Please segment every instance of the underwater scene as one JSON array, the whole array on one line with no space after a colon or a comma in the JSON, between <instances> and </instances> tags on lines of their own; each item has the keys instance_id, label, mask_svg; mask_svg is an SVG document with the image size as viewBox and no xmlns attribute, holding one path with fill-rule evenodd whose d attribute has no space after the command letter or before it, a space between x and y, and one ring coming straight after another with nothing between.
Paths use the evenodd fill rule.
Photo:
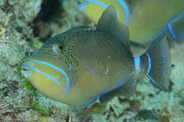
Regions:
<instances>
[{"instance_id":1,"label":"underwater scene","mask_svg":"<svg viewBox=\"0 0 184 122\"><path fill-rule=\"evenodd\" d=\"M184 35L184 0L0 0L0 121L5 122L99 122L184 122Z\"/></svg>"}]
</instances>

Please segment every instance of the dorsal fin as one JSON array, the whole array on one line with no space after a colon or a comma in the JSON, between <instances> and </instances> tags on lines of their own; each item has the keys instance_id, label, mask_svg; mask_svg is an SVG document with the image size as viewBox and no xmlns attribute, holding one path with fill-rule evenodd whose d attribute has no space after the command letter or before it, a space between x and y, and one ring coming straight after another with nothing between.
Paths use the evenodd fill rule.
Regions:
<instances>
[{"instance_id":1,"label":"dorsal fin","mask_svg":"<svg viewBox=\"0 0 184 122\"><path fill-rule=\"evenodd\" d=\"M113 7L112 5L108 7L103 13L101 17L98 22L97 29L95 29L106 33L111 35L115 38L121 41L129 51L129 35L128 28L123 24L119 22L117 17L117 13L114 7L114 5Z\"/></svg>"}]
</instances>

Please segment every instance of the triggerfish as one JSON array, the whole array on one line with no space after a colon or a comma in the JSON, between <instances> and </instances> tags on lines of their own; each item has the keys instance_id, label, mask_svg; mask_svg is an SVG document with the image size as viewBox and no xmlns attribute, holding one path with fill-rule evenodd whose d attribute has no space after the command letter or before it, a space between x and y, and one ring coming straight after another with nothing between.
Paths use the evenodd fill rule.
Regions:
<instances>
[{"instance_id":1,"label":"triggerfish","mask_svg":"<svg viewBox=\"0 0 184 122\"><path fill-rule=\"evenodd\" d=\"M81 1L77 6L80 11L81 11L96 23L97 23L101 13L110 5L114 5L117 11L118 18L120 22L125 24L129 27L130 40L133 42L141 44L150 44L159 36L168 31L170 32L170 34L174 40L179 41L184 40L184 7L184 0L82 0L78 0L76 1Z\"/></svg>"},{"instance_id":2,"label":"triggerfish","mask_svg":"<svg viewBox=\"0 0 184 122\"><path fill-rule=\"evenodd\" d=\"M118 20L116 11L114 7L110 5L103 13L99 21L95 30L93 30L88 27L77 27L55 36L51 38L36 52L23 63L21 72L39 91L53 99L67 104L79 106L89 105L96 100L103 102L110 97L117 95L132 95L135 90L137 82L135 72L139 71L145 73L148 78L150 78L153 83L161 89L167 91L169 86L170 64L170 54L167 41L164 40L165 34L158 37L151 45L145 53L139 57L133 57L129 47L129 40L128 29L125 25L121 24Z\"/></svg>"}]
</instances>

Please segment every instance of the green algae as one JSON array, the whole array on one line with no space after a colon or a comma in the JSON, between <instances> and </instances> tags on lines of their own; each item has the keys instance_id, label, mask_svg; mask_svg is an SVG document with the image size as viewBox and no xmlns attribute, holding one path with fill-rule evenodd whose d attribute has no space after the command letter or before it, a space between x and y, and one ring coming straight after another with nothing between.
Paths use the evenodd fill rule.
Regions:
<instances>
[{"instance_id":1,"label":"green algae","mask_svg":"<svg viewBox=\"0 0 184 122\"><path fill-rule=\"evenodd\" d=\"M44 106L39 105L38 103L33 100L32 99L31 104L32 108L35 110L39 111L42 115L47 117L51 116L52 113L51 110L46 110L48 109Z\"/></svg>"}]
</instances>

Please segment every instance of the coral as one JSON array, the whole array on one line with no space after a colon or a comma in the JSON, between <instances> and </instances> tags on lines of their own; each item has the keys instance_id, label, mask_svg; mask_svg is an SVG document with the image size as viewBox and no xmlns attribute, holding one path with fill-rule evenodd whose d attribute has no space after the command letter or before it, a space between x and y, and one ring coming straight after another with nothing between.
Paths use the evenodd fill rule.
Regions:
<instances>
[{"instance_id":1,"label":"coral","mask_svg":"<svg viewBox=\"0 0 184 122\"><path fill-rule=\"evenodd\" d=\"M20 73L18 69L20 69L20 65L19 65L23 60L26 55L29 55L35 50L30 47L30 45L29 41L34 39L34 38L30 24L30 23L34 18L37 14L40 9L39 5L41 2L41 0L31 0L25 4L24 0L1 0L0 3L0 66L1 64L0 73L0 84L1 82L0 91L1 91L0 96L1 101L0 102L0 107L1 111L0 113L1 117L0 119L3 121L14 120L15 122L17 118L17 114L22 112L26 110L30 106L25 105L25 99L24 99L27 94L26 90L21 87L23 82L24 81L26 80L20 77ZM36 7L33 10L32 6Z\"/></svg>"}]
</instances>

